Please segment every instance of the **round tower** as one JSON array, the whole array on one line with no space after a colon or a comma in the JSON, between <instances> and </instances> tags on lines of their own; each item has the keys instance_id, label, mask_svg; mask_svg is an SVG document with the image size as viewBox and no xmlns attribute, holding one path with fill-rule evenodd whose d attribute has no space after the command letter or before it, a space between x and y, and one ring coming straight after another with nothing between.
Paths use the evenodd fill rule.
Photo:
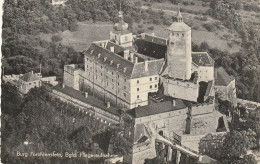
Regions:
<instances>
[{"instance_id":1,"label":"round tower","mask_svg":"<svg viewBox=\"0 0 260 164\"><path fill-rule=\"evenodd\" d=\"M183 18L181 13L179 9L177 16L176 15L177 21L172 24L168 29L169 33L169 39L167 49L167 56L168 72L169 76L174 78L186 80L190 79L191 75L191 64L192 60L191 53L191 29L188 25L183 22Z\"/></svg>"}]
</instances>

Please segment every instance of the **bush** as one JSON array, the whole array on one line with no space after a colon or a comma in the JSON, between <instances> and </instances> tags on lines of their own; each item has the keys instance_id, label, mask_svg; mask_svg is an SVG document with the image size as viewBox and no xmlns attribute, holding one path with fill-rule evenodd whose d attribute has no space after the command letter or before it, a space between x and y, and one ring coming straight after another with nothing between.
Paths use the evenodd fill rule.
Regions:
<instances>
[{"instance_id":1,"label":"bush","mask_svg":"<svg viewBox=\"0 0 260 164\"><path fill-rule=\"evenodd\" d=\"M203 26L207 31L212 32L216 30L215 26L211 24L204 24Z\"/></svg>"},{"instance_id":2,"label":"bush","mask_svg":"<svg viewBox=\"0 0 260 164\"><path fill-rule=\"evenodd\" d=\"M147 28L150 30L154 30L155 29L154 26L151 26Z\"/></svg>"},{"instance_id":3,"label":"bush","mask_svg":"<svg viewBox=\"0 0 260 164\"><path fill-rule=\"evenodd\" d=\"M188 6L189 4L189 2L185 1L181 2L184 4L182 5Z\"/></svg>"}]
</instances>

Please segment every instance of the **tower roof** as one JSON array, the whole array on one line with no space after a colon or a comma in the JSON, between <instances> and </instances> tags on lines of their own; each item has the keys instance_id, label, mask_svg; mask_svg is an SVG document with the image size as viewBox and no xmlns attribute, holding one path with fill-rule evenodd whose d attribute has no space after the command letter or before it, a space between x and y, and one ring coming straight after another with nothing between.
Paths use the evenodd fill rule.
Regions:
<instances>
[{"instance_id":1,"label":"tower roof","mask_svg":"<svg viewBox=\"0 0 260 164\"><path fill-rule=\"evenodd\" d=\"M173 22L171 26L169 27L168 28L169 31L180 31L178 32L184 31L188 31L192 29L188 26L188 25L183 22L183 17L180 11L181 10L179 10L176 16L177 20L177 22Z\"/></svg>"},{"instance_id":2,"label":"tower roof","mask_svg":"<svg viewBox=\"0 0 260 164\"><path fill-rule=\"evenodd\" d=\"M126 31L128 28L128 24L124 22L123 17L123 12L120 10L118 14L119 20L119 22L117 23L115 23L114 28L115 30L120 31Z\"/></svg>"},{"instance_id":3,"label":"tower roof","mask_svg":"<svg viewBox=\"0 0 260 164\"><path fill-rule=\"evenodd\" d=\"M184 31L188 31L192 29L188 26L188 25L183 22L173 22L171 26L167 28L169 31L180 31L178 32Z\"/></svg>"}]
</instances>

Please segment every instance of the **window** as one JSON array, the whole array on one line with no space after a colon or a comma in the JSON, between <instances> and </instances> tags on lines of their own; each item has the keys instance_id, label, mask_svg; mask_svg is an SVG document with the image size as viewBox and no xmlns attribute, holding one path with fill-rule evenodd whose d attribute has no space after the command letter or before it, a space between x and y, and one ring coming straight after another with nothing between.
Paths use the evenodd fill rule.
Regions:
<instances>
[{"instance_id":1,"label":"window","mask_svg":"<svg viewBox=\"0 0 260 164\"><path fill-rule=\"evenodd\" d=\"M152 81L152 78L150 78L150 81Z\"/></svg>"},{"instance_id":2,"label":"window","mask_svg":"<svg viewBox=\"0 0 260 164\"><path fill-rule=\"evenodd\" d=\"M97 76L96 74L96 78L97 80Z\"/></svg>"},{"instance_id":3,"label":"window","mask_svg":"<svg viewBox=\"0 0 260 164\"><path fill-rule=\"evenodd\" d=\"M86 58L87 60L88 62L88 58Z\"/></svg>"},{"instance_id":4,"label":"window","mask_svg":"<svg viewBox=\"0 0 260 164\"><path fill-rule=\"evenodd\" d=\"M114 81L112 78L112 83Z\"/></svg>"},{"instance_id":5,"label":"window","mask_svg":"<svg viewBox=\"0 0 260 164\"><path fill-rule=\"evenodd\" d=\"M90 71L89 74L90 76Z\"/></svg>"},{"instance_id":6,"label":"window","mask_svg":"<svg viewBox=\"0 0 260 164\"><path fill-rule=\"evenodd\" d=\"M106 79L108 79L108 76L106 74Z\"/></svg>"},{"instance_id":7,"label":"window","mask_svg":"<svg viewBox=\"0 0 260 164\"><path fill-rule=\"evenodd\" d=\"M150 85L150 89L152 89L152 85Z\"/></svg>"},{"instance_id":8,"label":"window","mask_svg":"<svg viewBox=\"0 0 260 164\"><path fill-rule=\"evenodd\" d=\"M87 67L88 69L88 64Z\"/></svg>"},{"instance_id":9,"label":"window","mask_svg":"<svg viewBox=\"0 0 260 164\"><path fill-rule=\"evenodd\" d=\"M155 77L155 80L157 80L157 77Z\"/></svg>"},{"instance_id":10,"label":"window","mask_svg":"<svg viewBox=\"0 0 260 164\"><path fill-rule=\"evenodd\" d=\"M112 71L112 76L114 74Z\"/></svg>"},{"instance_id":11,"label":"window","mask_svg":"<svg viewBox=\"0 0 260 164\"><path fill-rule=\"evenodd\" d=\"M102 77L102 72L101 75Z\"/></svg>"},{"instance_id":12,"label":"window","mask_svg":"<svg viewBox=\"0 0 260 164\"><path fill-rule=\"evenodd\" d=\"M108 82L106 82L106 83L108 87Z\"/></svg>"},{"instance_id":13,"label":"window","mask_svg":"<svg viewBox=\"0 0 260 164\"><path fill-rule=\"evenodd\" d=\"M119 86L119 81L118 84Z\"/></svg>"},{"instance_id":14,"label":"window","mask_svg":"<svg viewBox=\"0 0 260 164\"><path fill-rule=\"evenodd\" d=\"M102 65L101 68L102 70Z\"/></svg>"},{"instance_id":15,"label":"window","mask_svg":"<svg viewBox=\"0 0 260 164\"><path fill-rule=\"evenodd\" d=\"M126 86L124 86L124 89L126 89Z\"/></svg>"},{"instance_id":16,"label":"window","mask_svg":"<svg viewBox=\"0 0 260 164\"><path fill-rule=\"evenodd\" d=\"M124 82L126 82L126 79L124 79Z\"/></svg>"},{"instance_id":17,"label":"window","mask_svg":"<svg viewBox=\"0 0 260 164\"><path fill-rule=\"evenodd\" d=\"M137 91L139 91L139 88L137 88Z\"/></svg>"},{"instance_id":18,"label":"window","mask_svg":"<svg viewBox=\"0 0 260 164\"><path fill-rule=\"evenodd\" d=\"M90 67L90 70L92 70L92 67Z\"/></svg>"},{"instance_id":19,"label":"window","mask_svg":"<svg viewBox=\"0 0 260 164\"><path fill-rule=\"evenodd\" d=\"M94 70L97 72L97 69Z\"/></svg>"},{"instance_id":20,"label":"window","mask_svg":"<svg viewBox=\"0 0 260 164\"><path fill-rule=\"evenodd\" d=\"M118 77L119 79L119 74Z\"/></svg>"},{"instance_id":21,"label":"window","mask_svg":"<svg viewBox=\"0 0 260 164\"><path fill-rule=\"evenodd\" d=\"M126 93L124 93L124 97L126 97Z\"/></svg>"},{"instance_id":22,"label":"window","mask_svg":"<svg viewBox=\"0 0 260 164\"><path fill-rule=\"evenodd\" d=\"M137 98L139 98L139 95L137 95Z\"/></svg>"},{"instance_id":23,"label":"window","mask_svg":"<svg viewBox=\"0 0 260 164\"><path fill-rule=\"evenodd\" d=\"M155 84L155 88L157 88L157 84Z\"/></svg>"},{"instance_id":24,"label":"window","mask_svg":"<svg viewBox=\"0 0 260 164\"><path fill-rule=\"evenodd\" d=\"M137 80L137 84L139 84L139 80Z\"/></svg>"}]
</instances>

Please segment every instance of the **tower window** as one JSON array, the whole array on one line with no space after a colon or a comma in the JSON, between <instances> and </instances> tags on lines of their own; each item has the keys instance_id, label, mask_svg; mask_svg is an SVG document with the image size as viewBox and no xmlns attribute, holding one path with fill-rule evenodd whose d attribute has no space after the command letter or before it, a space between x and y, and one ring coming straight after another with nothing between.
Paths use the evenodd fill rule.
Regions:
<instances>
[{"instance_id":1,"label":"tower window","mask_svg":"<svg viewBox=\"0 0 260 164\"><path fill-rule=\"evenodd\" d=\"M137 84L139 84L139 80L137 80Z\"/></svg>"},{"instance_id":2,"label":"tower window","mask_svg":"<svg viewBox=\"0 0 260 164\"><path fill-rule=\"evenodd\" d=\"M150 81L152 81L152 78L150 78Z\"/></svg>"},{"instance_id":3,"label":"tower window","mask_svg":"<svg viewBox=\"0 0 260 164\"><path fill-rule=\"evenodd\" d=\"M155 88L157 88L157 84L155 84Z\"/></svg>"},{"instance_id":4,"label":"tower window","mask_svg":"<svg viewBox=\"0 0 260 164\"><path fill-rule=\"evenodd\" d=\"M139 91L139 88L137 88L137 91Z\"/></svg>"},{"instance_id":5,"label":"tower window","mask_svg":"<svg viewBox=\"0 0 260 164\"><path fill-rule=\"evenodd\" d=\"M152 85L150 85L150 89L152 89Z\"/></svg>"},{"instance_id":6,"label":"tower window","mask_svg":"<svg viewBox=\"0 0 260 164\"><path fill-rule=\"evenodd\" d=\"M137 98L139 98L139 95L137 95Z\"/></svg>"}]
</instances>

